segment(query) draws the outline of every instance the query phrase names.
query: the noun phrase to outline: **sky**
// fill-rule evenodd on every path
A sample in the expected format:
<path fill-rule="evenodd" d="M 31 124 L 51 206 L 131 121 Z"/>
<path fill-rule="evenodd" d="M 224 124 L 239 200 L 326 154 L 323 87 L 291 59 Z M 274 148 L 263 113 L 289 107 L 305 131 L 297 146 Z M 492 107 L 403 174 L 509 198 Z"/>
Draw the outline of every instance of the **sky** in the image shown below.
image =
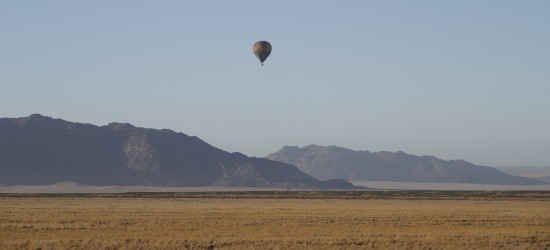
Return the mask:
<path fill-rule="evenodd" d="M 432 155 L 446 160 L 459 159 L 486 166 L 550 166 L 550 0 L 515 1 L 500 0 L 468 1 L 321 1 L 141 1 L 137 0 L 99 1 L 28 1 L 0 0 L 0 117 L 23 117 L 36 113 L 75 122 L 105 125 L 111 122 L 126 122 L 140 127 L 169 129 L 198 137 L 217 148 L 262 158 L 286 145 L 303 146 L 312 144 L 341 146 L 356 150 L 403 152 L 418 155 Z M 252 52 L 252 45 L 259 40 L 269 41 L 274 49 L 262 68 Z"/>

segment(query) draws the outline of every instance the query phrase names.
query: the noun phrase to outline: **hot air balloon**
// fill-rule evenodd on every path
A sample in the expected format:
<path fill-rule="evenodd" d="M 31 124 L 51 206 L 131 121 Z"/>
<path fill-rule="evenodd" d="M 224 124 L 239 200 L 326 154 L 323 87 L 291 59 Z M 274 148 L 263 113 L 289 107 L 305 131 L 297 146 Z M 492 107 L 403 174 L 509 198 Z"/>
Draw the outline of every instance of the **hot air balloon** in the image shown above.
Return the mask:
<path fill-rule="evenodd" d="M 266 41 L 257 41 L 253 46 L 253 51 L 256 56 L 260 61 L 263 67 L 263 63 L 271 53 L 272 47 L 270 43 Z"/>

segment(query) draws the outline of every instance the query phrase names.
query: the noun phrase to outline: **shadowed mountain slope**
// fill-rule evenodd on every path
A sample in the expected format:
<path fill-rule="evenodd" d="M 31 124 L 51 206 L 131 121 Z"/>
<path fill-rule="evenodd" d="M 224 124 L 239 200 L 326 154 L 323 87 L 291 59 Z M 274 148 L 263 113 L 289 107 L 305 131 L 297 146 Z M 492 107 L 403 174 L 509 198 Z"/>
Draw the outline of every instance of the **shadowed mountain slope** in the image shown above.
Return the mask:
<path fill-rule="evenodd" d="M 304 147 L 286 146 L 277 152 L 269 155 L 268 159 L 295 165 L 301 170 L 320 180 L 338 178 L 350 180 L 421 182 L 471 183 L 486 184 L 521 185 L 527 185 L 546 184 L 542 181 L 528 178 L 509 175 L 495 168 L 480 166 L 461 160 L 445 161 L 432 156 L 418 156 L 407 154 L 403 152 L 382 152 L 356 151 L 340 147 L 331 146 L 327 147 L 312 145 Z"/>
<path fill-rule="evenodd" d="M 122 123 L 112 123 L 106 126 L 97 126 L 89 124 L 75 123 L 34 114 L 28 117 L 18 118 L 0 118 L 0 185 L 41 185 L 69 181 L 90 185 L 149 185 L 172 186 L 212 186 L 307 188 L 353 188 L 354 186 L 344 181 L 319 181 L 304 173 L 292 165 L 259 158 L 251 158 L 239 153 L 229 153 L 214 147 L 196 137 L 165 129 L 161 130 L 141 128 Z"/>

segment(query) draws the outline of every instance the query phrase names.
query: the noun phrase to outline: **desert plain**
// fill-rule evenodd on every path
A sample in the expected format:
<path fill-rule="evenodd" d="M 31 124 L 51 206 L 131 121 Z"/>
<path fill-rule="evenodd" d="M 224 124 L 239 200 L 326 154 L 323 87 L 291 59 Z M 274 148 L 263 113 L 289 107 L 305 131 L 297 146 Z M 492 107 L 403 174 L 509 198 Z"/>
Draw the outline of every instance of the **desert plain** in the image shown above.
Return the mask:
<path fill-rule="evenodd" d="M 285 191 L 257 192 L 241 192 L 144 193 L 94 194 L 0 194 L 0 249 L 550 249 L 550 191 L 499 192 L 481 191 L 355 191 L 351 192 Z"/>

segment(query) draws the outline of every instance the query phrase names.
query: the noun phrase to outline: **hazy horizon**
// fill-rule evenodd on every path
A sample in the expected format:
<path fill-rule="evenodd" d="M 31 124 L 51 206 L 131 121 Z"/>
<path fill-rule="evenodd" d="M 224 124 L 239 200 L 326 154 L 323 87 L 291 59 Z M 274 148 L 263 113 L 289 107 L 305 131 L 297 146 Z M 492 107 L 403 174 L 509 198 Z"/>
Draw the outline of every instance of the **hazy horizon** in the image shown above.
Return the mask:
<path fill-rule="evenodd" d="M 376 1 L 284 1 L 272 2 L 236 1 L 227 2 L 179 1 L 148 2 L 144 1 L 61 1 L 0 1 L 0 117 L 23 117 L 36 113 L 73 122 L 88 123 L 100 126 L 113 122 L 129 123 L 141 127 L 172 130 L 195 136 L 220 149 L 263 158 L 284 146 L 333 145 L 356 150 L 403 152 L 416 155 L 431 155 L 445 160 L 460 159 L 484 166 L 550 166 L 550 21 L 550 1 L 489 1 L 477 2 L 403 1 L 386 2 Z M 272 43 L 273 51 L 262 68 L 252 52 L 252 45 L 260 39 Z"/>

